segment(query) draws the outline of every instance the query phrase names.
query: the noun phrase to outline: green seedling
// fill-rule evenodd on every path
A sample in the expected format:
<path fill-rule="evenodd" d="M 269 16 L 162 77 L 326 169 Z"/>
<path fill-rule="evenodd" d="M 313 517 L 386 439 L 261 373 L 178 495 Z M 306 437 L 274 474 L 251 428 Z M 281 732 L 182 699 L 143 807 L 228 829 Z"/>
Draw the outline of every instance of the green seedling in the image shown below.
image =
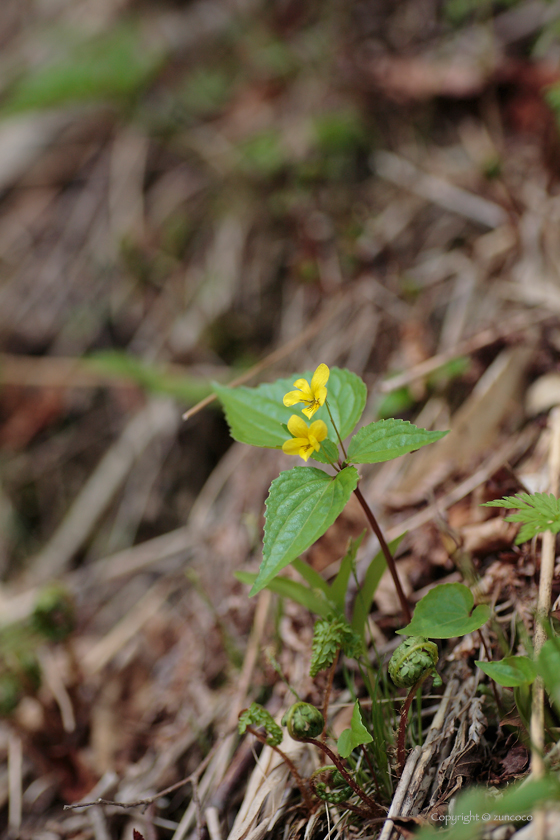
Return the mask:
<path fill-rule="evenodd" d="M 393 419 L 369 423 L 351 437 L 346 450 L 344 441 L 354 430 L 364 410 L 367 394 L 364 382 L 355 373 L 321 364 L 315 372 L 250 388 L 230 388 L 214 384 L 215 392 L 223 405 L 232 436 L 238 441 L 257 446 L 284 450 L 287 454 L 298 455 L 306 461 L 310 458 L 330 468 L 334 473 L 310 466 L 298 467 L 283 472 L 272 483 L 266 505 L 265 532 L 262 564 L 250 594 L 256 594 L 322 536 L 343 510 L 353 492 L 356 496 L 372 529 L 378 538 L 397 590 L 405 619 L 410 622 L 411 613 L 400 583 L 394 560 L 373 514 L 358 486 L 359 476 L 355 465 L 378 463 L 393 459 L 440 439 L 447 433 L 421 429 L 405 421 Z M 298 415 L 293 414 L 292 406 L 303 403 L 302 413 L 313 422 L 309 425 Z"/>

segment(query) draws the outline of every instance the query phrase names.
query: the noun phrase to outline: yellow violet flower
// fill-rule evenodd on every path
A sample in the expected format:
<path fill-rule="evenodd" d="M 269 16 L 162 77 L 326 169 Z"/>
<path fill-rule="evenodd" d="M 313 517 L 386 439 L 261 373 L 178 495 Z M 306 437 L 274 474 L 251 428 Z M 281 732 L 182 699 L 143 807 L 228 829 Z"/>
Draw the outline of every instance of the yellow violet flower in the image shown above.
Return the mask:
<path fill-rule="evenodd" d="M 314 450 L 318 452 L 320 448 L 320 442 L 324 440 L 327 436 L 328 432 L 326 424 L 321 420 L 314 421 L 309 427 L 302 418 L 296 415 L 292 415 L 287 424 L 289 430 L 294 437 L 284 442 L 282 449 L 286 454 L 295 455 L 299 454 L 306 462 Z"/>
<path fill-rule="evenodd" d="M 293 385 L 299 390 L 289 392 L 284 396 L 283 401 L 284 405 L 289 407 L 297 403 L 302 402 L 307 406 L 301 410 L 310 420 L 313 415 L 325 402 L 327 394 L 326 384 L 329 378 L 330 372 L 327 364 L 320 364 L 315 371 L 310 384 L 304 379 L 298 379 Z"/>

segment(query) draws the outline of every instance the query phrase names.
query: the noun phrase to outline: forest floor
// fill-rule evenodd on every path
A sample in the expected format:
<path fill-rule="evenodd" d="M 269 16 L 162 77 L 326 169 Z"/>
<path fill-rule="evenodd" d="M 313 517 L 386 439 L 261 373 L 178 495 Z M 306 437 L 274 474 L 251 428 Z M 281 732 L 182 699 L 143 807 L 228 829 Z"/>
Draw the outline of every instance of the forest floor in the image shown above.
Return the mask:
<path fill-rule="evenodd" d="M 466 0 L 381 0 L 354 4 L 247 0 L 4 0 L 0 6 L 0 705 L 0 803 L 3 837 L 83 840 L 189 838 L 373 837 L 380 828 L 322 806 L 309 818 L 285 771 L 251 739 L 236 736 L 237 714 L 255 699 L 280 714 L 290 694 L 266 654 L 273 651 L 285 677 L 303 699 L 320 704 L 325 680 L 308 676 L 314 615 L 264 590 L 253 600 L 233 573 L 260 567 L 264 503 L 271 480 L 294 462 L 281 452 L 232 443 L 219 406 L 210 399 L 212 379 L 226 384 L 242 374 L 249 386 L 325 364 L 354 370 L 369 386 L 365 421 L 395 416 L 427 428 L 452 430 L 441 442 L 384 466 L 362 466 L 360 486 L 390 540 L 406 532 L 397 563 L 412 605 L 436 583 L 462 581 L 467 567 L 517 653 L 520 627 L 533 633 L 540 563 L 540 544 L 514 546 L 517 527 L 480 503 L 522 490 L 559 492 L 551 458 L 560 393 L 560 3 L 535 0 L 491 4 Z M 529 751 L 520 718 L 489 719 L 480 702 L 480 639 L 470 635 L 441 646 L 442 691 L 424 697 L 423 722 L 444 732 L 447 753 L 432 751 L 416 774 L 431 779 L 423 798 L 395 806 L 400 814 L 445 813 L 452 795 L 476 782 L 499 788 L 529 773 Z M 53 580 L 63 585 L 75 606 L 75 628 L 64 641 L 38 644 L 28 625 L 38 597 Z M 327 578 L 366 524 L 360 507 L 350 505 L 304 559 Z M 381 579 L 368 622 L 383 669 L 403 623 L 391 580 Z M 347 671 L 335 675 L 331 709 L 335 730 L 351 709 Z M 292 753 L 304 771 L 316 767 L 320 757 L 301 744 Z M 63 805 L 98 799 L 140 804 L 63 810 Z M 378 548 L 368 537 L 358 554 L 358 576 Z M 38 664 L 40 688 L 21 667 L 27 654 Z M 496 652 L 496 636 L 485 630 L 487 650 Z M 560 595 L 560 567 L 554 576 L 552 600 Z"/>

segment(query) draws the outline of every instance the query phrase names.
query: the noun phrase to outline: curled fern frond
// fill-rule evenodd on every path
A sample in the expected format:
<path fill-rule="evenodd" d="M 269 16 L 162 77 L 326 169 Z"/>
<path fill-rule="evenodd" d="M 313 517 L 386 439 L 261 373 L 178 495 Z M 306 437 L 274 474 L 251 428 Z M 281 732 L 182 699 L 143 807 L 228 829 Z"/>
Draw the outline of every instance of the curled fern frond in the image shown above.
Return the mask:
<path fill-rule="evenodd" d="M 336 656 L 338 650 L 342 649 L 345 655 L 351 658 L 359 656 L 362 651 L 362 642 L 360 638 L 342 618 L 337 617 L 316 621 L 314 632 L 310 670 L 310 676 L 315 677 L 320 671 L 330 667 Z"/>
<path fill-rule="evenodd" d="M 306 740 L 310 738 L 317 738 L 323 731 L 325 722 L 321 711 L 311 704 L 300 701 L 291 706 L 282 719 L 282 725 L 287 727 L 289 735 L 295 740 Z"/>
<path fill-rule="evenodd" d="M 334 765 L 327 765 L 317 769 L 312 775 L 309 780 L 313 791 L 317 797 L 324 801 L 334 804 L 340 804 L 348 800 L 352 796 L 353 792 L 340 772 Z"/>
<path fill-rule="evenodd" d="M 268 711 L 258 703 L 253 702 L 249 708 L 242 711 L 239 717 L 238 728 L 240 734 L 244 734 L 248 726 L 259 727 L 265 729 L 267 736 L 266 741 L 271 746 L 278 746 L 281 742 L 283 738 L 283 733 L 281 728 L 275 721 Z"/>

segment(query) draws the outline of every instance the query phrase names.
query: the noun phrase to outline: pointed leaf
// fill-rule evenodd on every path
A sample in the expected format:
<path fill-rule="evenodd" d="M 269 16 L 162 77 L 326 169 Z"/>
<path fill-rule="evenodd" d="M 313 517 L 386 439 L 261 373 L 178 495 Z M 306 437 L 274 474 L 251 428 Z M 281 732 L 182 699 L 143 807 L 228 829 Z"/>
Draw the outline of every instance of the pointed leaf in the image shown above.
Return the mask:
<path fill-rule="evenodd" d="M 515 687 L 524 684 L 529 684 L 533 682 L 537 675 L 537 669 L 535 664 L 528 656 L 511 656 L 498 661 L 487 662 L 481 661 L 476 661 L 475 664 L 487 675 L 497 683 L 505 687 Z"/>
<path fill-rule="evenodd" d="M 387 461 L 413 451 L 438 440 L 445 436 L 449 432 L 431 431 L 417 427 L 407 421 L 396 419 L 389 419 L 373 422 L 360 429 L 352 439 L 348 448 L 348 460 L 353 463 L 377 463 Z"/>
<path fill-rule="evenodd" d="M 339 754 L 346 759 L 354 749 L 364 744 L 370 743 L 373 739 L 371 735 L 362 722 L 361 711 L 357 699 L 354 706 L 350 728 L 343 731 L 339 737 L 337 746 Z"/>
<path fill-rule="evenodd" d="M 263 554 L 263 559 L 258 577 L 250 594 L 255 595 L 281 570 L 319 539 L 342 511 L 358 481 L 357 471 L 352 467 L 346 467 L 333 478 L 321 470 L 311 467 L 297 467 L 281 473 L 272 483 L 267 501 Z"/>
<path fill-rule="evenodd" d="M 313 372 L 308 371 L 253 388 L 243 387 L 231 388 L 212 382 L 213 389 L 223 405 L 232 437 L 239 442 L 261 447 L 280 448 L 285 440 L 289 438 L 282 426 L 287 423 L 292 414 L 300 414 L 303 403 L 288 407 L 283 405 L 283 396 L 294 389 L 294 382 L 301 377 L 311 382 Z M 329 406 L 343 439 L 351 433 L 362 414 L 367 394 L 365 385 L 359 377 L 349 371 L 332 367 L 327 385 Z M 311 420 L 323 419 L 329 431 L 328 439 L 332 445 L 325 451 L 333 454 L 337 439 L 326 406 L 322 406 Z"/>
<path fill-rule="evenodd" d="M 328 597 L 330 593 L 330 589 L 329 585 L 319 573 L 304 561 L 297 557 L 292 563 L 293 568 L 299 573 L 308 584 L 310 588 L 321 591 Z"/>
<path fill-rule="evenodd" d="M 323 597 L 307 587 L 300 583 L 278 575 L 263 587 L 281 596 L 289 598 L 304 607 L 311 612 L 316 614 L 323 618 L 327 619 L 332 613 L 332 605 Z M 258 574 L 240 571 L 235 573 L 235 577 L 242 583 L 253 586 L 258 576 Z"/>
<path fill-rule="evenodd" d="M 437 585 L 422 598 L 416 606 L 412 620 L 408 626 L 396 632 L 411 636 L 416 635 L 439 639 L 458 637 L 478 629 L 490 618 L 490 608 L 486 605 L 480 605 L 473 609 L 474 601 L 472 593 L 468 587 L 462 584 L 454 583 Z"/>

